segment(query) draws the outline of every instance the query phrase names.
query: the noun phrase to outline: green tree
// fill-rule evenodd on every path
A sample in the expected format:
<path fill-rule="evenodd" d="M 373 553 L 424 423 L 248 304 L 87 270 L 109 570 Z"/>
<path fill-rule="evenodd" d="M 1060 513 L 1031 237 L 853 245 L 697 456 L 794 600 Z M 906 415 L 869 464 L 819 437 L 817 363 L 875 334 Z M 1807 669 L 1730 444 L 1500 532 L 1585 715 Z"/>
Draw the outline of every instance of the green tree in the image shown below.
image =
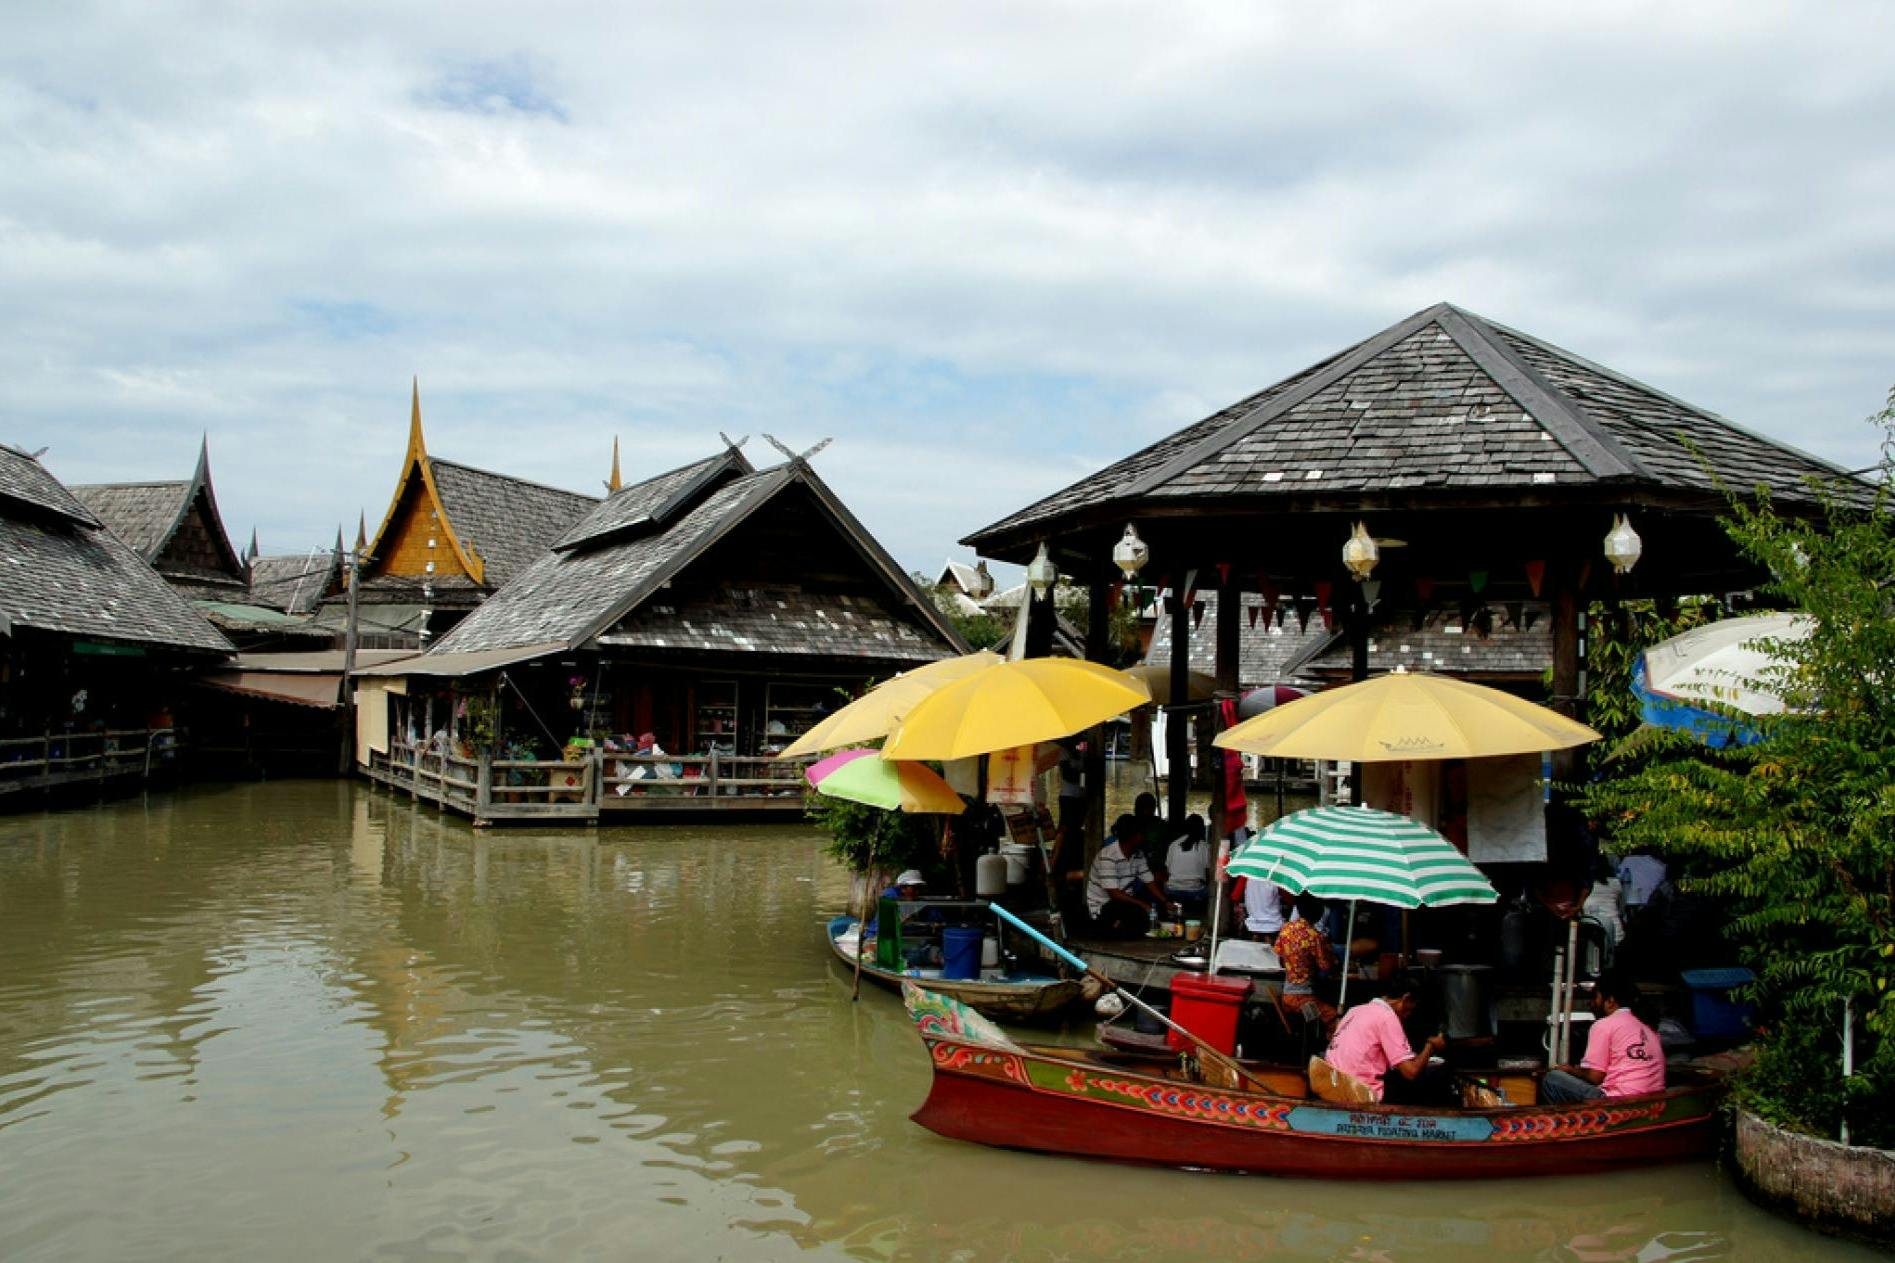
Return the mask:
<path fill-rule="evenodd" d="M 1685 861 L 1696 889 L 1723 898 L 1735 913 L 1731 933 L 1759 977 L 1752 990 L 1762 1012 L 1758 1063 L 1742 1087 L 1752 1107 L 1779 1121 L 1832 1137 L 1845 1117 L 1858 1143 L 1895 1146 L 1895 797 L 1895 632 L 1887 584 L 1895 577 L 1895 399 L 1877 419 L 1883 430 L 1881 480 L 1874 489 L 1819 486 L 1824 511 L 1817 521 L 1781 516 L 1761 492 L 1753 502 L 1733 497 L 1725 529 L 1744 554 L 1771 572 L 1765 592 L 1810 617 L 1811 635 L 1768 645 L 1775 661 L 1759 682 L 1786 699 L 1786 712 L 1758 720 L 1763 739 L 1755 745 L 1711 751 L 1683 734 L 1642 732 L 1620 741 L 1581 800 L 1622 850 L 1647 849 Z M 1846 1000 L 1856 1013 L 1856 1075 L 1845 1084 L 1839 1074 L 1841 1017 Z"/>

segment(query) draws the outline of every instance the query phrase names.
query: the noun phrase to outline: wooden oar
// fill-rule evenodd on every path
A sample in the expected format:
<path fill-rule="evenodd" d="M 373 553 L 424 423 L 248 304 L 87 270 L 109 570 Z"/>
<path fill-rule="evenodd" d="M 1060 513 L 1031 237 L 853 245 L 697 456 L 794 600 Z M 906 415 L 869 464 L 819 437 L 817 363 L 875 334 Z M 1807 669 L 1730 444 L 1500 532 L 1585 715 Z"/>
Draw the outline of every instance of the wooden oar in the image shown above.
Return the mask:
<path fill-rule="evenodd" d="M 1104 974 L 1088 966 L 1084 960 L 1052 940 L 998 904 L 991 902 L 990 907 L 997 915 L 1054 953 L 1067 963 L 1099 981 L 1104 986 L 1194 1044 L 1202 1056 L 1252 1084 L 1265 1093 L 1278 1096 L 1276 1089 L 1234 1060 L 1129 991 Z"/>

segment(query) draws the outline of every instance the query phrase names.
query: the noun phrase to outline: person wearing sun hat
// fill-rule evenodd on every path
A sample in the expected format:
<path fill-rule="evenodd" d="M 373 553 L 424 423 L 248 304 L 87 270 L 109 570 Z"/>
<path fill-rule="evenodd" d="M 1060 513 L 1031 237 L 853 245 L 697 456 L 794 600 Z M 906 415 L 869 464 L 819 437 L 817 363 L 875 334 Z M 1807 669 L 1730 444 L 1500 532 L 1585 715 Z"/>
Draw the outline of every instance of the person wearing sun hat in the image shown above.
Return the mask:
<path fill-rule="evenodd" d="M 905 899 L 914 899 L 920 896 L 927 883 L 919 870 L 910 868 L 898 875 L 892 884 L 882 892 L 882 898 Z"/>

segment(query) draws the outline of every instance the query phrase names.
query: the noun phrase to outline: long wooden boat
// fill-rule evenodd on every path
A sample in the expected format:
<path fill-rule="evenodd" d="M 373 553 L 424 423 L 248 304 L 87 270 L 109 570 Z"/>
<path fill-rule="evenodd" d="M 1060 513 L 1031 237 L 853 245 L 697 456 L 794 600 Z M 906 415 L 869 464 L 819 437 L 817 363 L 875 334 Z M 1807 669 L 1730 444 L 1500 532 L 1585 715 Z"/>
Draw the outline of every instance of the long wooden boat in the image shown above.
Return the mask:
<path fill-rule="evenodd" d="M 1009 972 L 984 968 L 976 979 L 945 979 L 938 968 L 920 968 L 903 971 L 879 966 L 870 955 L 861 961 L 862 975 L 889 989 L 900 990 L 906 982 L 949 997 L 975 1010 L 979 1014 L 999 1021 L 1026 1022 L 1052 1017 L 1081 998 L 1084 982 L 1041 972 Z M 838 916 L 829 923 L 827 936 L 834 954 L 852 971 L 856 965 L 856 917 Z"/>
<path fill-rule="evenodd" d="M 1674 1084 L 1664 1092 L 1570 1104 L 1454 1110 L 1383 1104 L 1339 1105 L 1308 1097 L 1302 1076 L 1279 1070 L 1265 1076 L 1274 1092 L 1208 1084 L 1188 1075 L 1178 1064 L 1121 1054 L 1018 1044 L 978 1015 L 941 997 L 910 987 L 903 994 L 932 1061 L 932 1087 L 913 1120 L 943 1136 L 1008 1148 L 1178 1167 L 1334 1179 L 1444 1179 L 1585 1173 L 1708 1156 L 1716 1149 L 1721 1081 L 1693 1072 L 1674 1073 Z"/>

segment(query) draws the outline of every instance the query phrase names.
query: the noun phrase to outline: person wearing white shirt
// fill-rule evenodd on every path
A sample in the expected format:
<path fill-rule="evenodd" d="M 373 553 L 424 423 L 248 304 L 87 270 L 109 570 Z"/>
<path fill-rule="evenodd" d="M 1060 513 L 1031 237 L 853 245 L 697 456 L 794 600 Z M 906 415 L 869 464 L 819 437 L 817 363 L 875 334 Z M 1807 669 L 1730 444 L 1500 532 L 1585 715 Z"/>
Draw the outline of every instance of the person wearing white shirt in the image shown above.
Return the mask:
<path fill-rule="evenodd" d="M 1187 817 L 1183 834 L 1171 842 L 1165 858 L 1165 887 L 1173 898 L 1194 913 L 1202 912 L 1206 901 L 1210 864 L 1210 848 L 1206 840 L 1206 824 L 1201 816 L 1194 814 Z"/>

